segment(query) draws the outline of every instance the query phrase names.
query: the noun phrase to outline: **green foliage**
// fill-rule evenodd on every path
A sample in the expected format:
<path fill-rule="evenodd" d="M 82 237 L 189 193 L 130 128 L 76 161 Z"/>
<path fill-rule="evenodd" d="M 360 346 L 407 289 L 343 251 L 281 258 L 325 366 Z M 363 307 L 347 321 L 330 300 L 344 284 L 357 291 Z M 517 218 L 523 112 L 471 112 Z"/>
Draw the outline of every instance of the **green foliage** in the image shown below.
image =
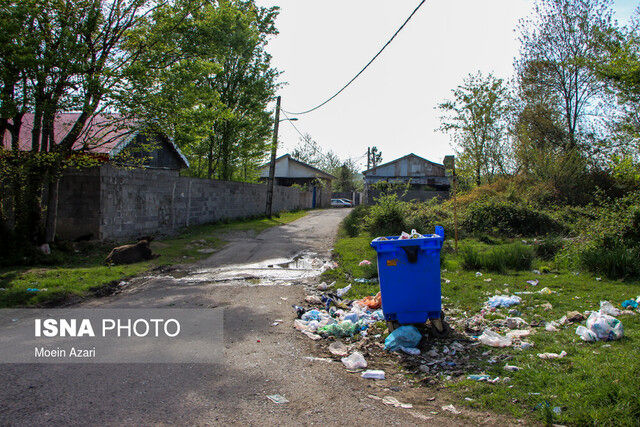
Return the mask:
<path fill-rule="evenodd" d="M 358 236 L 362 229 L 363 222 L 369 213 L 370 210 L 368 206 L 364 205 L 358 205 L 346 216 L 342 223 L 342 228 L 346 234 L 350 237 L 354 237 Z"/>
<path fill-rule="evenodd" d="M 511 237 L 520 236 L 529 236 L 542 235 L 564 231 L 564 227 L 549 215 L 528 205 L 518 204 L 510 202 L 478 202 L 469 206 L 461 226 L 469 233 L 486 233 Z"/>
<path fill-rule="evenodd" d="M 597 274 L 602 274 L 611 279 L 625 279 L 640 278 L 640 246 L 634 247 L 629 247 L 618 244 L 611 246 L 600 245 L 586 248 L 580 254 L 580 262 L 584 268 Z"/>
<path fill-rule="evenodd" d="M 563 240 L 561 238 L 554 236 L 550 237 L 546 237 L 539 241 L 535 243 L 535 253 L 538 258 L 548 261 L 553 260 L 557 253 L 563 248 L 564 244 Z"/>
<path fill-rule="evenodd" d="M 468 270 L 484 270 L 503 273 L 509 270 L 530 270 L 534 257 L 534 251 L 531 247 L 518 243 L 496 246 L 483 251 L 470 245 L 466 245 L 461 248 L 462 266 Z"/>
<path fill-rule="evenodd" d="M 370 207 L 370 211 L 365 220 L 365 229 L 373 236 L 387 236 L 398 235 L 406 229 L 407 204 L 401 201 L 396 194 L 385 194 L 376 199 L 376 204 Z"/>

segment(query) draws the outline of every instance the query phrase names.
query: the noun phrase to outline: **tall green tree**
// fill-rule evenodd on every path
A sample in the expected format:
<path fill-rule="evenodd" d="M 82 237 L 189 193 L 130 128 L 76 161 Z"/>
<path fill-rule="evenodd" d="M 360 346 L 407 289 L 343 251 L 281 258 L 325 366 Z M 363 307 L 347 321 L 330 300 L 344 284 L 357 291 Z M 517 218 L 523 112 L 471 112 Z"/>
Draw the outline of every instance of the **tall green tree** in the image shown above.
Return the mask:
<path fill-rule="evenodd" d="M 457 147 L 459 164 L 462 172 L 471 175 L 477 186 L 481 184 L 484 177 L 492 178 L 496 173 L 506 173 L 506 146 L 505 138 L 506 116 L 508 109 L 508 92 L 502 80 L 490 74 L 486 75 L 479 73 L 469 75 L 462 84 L 452 91 L 453 98 L 441 103 L 438 107 L 442 113 L 440 131 L 452 134 Z"/>

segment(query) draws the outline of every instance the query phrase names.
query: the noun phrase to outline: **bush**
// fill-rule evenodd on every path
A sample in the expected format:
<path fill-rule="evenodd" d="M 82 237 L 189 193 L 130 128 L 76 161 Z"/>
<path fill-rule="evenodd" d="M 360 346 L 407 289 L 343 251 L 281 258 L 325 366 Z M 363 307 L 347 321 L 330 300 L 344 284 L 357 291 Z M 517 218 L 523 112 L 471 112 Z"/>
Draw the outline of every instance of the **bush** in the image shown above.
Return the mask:
<path fill-rule="evenodd" d="M 406 230 L 407 203 L 400 201 L 395 193 L 381 196 L 376 200 L 376 204 L 370 207 L 370 211 L 365 220 L 365 227 L 373 237 L 399 235 L 402 231 Z"/>
<path fill-rule="evenodd" d="M 369 212 L 368 206 L 362 205 L 358 205 L 347 215 L 343 221 L 342 225 L 345 232 L 349 237 L 357 237 L 362 230 L 362 225 L 364 220 Z"/>
<path fill-rule="evenodd" d="M 640 247 L 627 247 L 619 244 L 611 247 L 604 245 L 590 247 L 582 251 L 580 255 L 580 260 L 583 267 L 592 272 L 602 274 L 609 278 L 614 280 L 619 279 L 640 278 Z"/>
<path fill-rule="evenodd" d="M 485 233 L 510 237 L 544 235 L 551 233 L 565 231 L 564 227 L 549 215 L 528 205 L 516 204 L 512 202 L 500 201 L 502 202 L 477 202 L 469 207 L 462 224 L 463 229 L 472 234 Z"/>
<path fill-rule="evenodd" d="M 447 209 L 440 203 L 438 199 L 432 199 L 431 201 L 425 202 L 413 202 L 408 204 L 407 208 L 408 210 L 406 222 L 407 231 L 415 229 L 422 234 L 430 234 L 434 232 L 435 226 L 441 226 L 445 228 L 445 237 L 453 237 L 454 233 L 454 225 L 453 212 Z"/>
<path fill-rule="evenodd" d="M 470 270 L 485 270 L 502 273 L 508 270 L 530 270 L 534 256 L 533 248 L 524 245 L 520 243 L 513 243 L 492 248 L 482 252 L 478 249 L 470 246 L 464 246 L 461 250 L 463 268 Z"/>
<path fill-rule="evenodd" d="M 554 259 L 557 253 L 563 248 L 564 244 L 563 239 L 556 237 L 549 237 L 543 239 L 535 245 L 535 253 L 538 258 L 549 261 Z"/>

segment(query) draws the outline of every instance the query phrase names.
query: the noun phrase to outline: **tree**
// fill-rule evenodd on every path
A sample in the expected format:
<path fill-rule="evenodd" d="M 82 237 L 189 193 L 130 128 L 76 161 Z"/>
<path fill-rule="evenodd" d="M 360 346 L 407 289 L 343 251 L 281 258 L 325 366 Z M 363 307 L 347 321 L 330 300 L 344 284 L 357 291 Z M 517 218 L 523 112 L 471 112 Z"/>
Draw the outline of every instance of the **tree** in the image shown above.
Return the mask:
<path fill-rule="evenodd" d="M 506 122 L 505 117 L 508 109 L 507 100 L 508 93 L 502 81 L 491 74 L 486 76 L 479 72 L 475 74 L 470 74 L 459 87 L 453 90 L 453 99 L 441 103 L 438 107 L 443 113 L 440 131 L 452 133 L 454 141 L 458 144 L 458 156 L 462 172 L 466 169 L 471 173 L 477 185 L 481 184 L 483 176 L 492 176 L 497 172 L 507 172 L 504 161 L 506 146 L 504 139 Z"/>
<path fill-rule="evenodd" d="M 153 0 L 80 0 L 72 2 L 60 0 L 30 0 L 24 1 L 0 0 L 0 24 L 3 29 L 0 52 L 0 89 L 2 104 L 0 108 L 0 131 L 10 130 L 13 140 L 11 150 L 2 154 L 3 182 L 11 188 L 10 203 L 13 207 L 15 228 L 25 238 L 52 241 L 55 234 L 58 182 L 61 171 L 72 160 L 78 159 L 71 154 L 85 151 L 94 142 L 83 138 L 84 127 L 98 111 L 108 109 L 114 93 L 118 91 L 124 76 L 123 72 L 139 59 L 140 53 L 152 46 L 157 39 L 139 40 L 131 43 L 127 50 L 123 49 L 127 34 L 164 2 Z M 34 114 L 30 154 L 21 153 L 16 142 L 26 111 Z M 54 140 L 54 123 L 56 114 L 63 111 L 78 111 L 78 116 L 60 142 Z M 43 210 L 47 213 L 44 228 L 40 218 Z M 39 200 L 44 189 L 46 196 L 42 205 Z"/>
<path fill-rule="evenodd" d="M 603 83 L 594 74 L 589 64 L 598 60 L 604 53 L 602 46 L 598 41 L 598 36 L 612 26 L 611 0 L 537 0 L 534 6 L 533 16 L 520 22 L 519 30 L 521 46 L 520 57 L 516 59 L 515 64 L 521 85 L 539 89 L 550 95 L 548 102 L 554 105 L 550 108 L 561 112 L 563 117 L 563 127 L 567 137 L 563 144 L 564 149 L 573 150 L 580 144 L 579 135 L 586 115 L 596 112 L 599 97 L 603 94 Z"/>

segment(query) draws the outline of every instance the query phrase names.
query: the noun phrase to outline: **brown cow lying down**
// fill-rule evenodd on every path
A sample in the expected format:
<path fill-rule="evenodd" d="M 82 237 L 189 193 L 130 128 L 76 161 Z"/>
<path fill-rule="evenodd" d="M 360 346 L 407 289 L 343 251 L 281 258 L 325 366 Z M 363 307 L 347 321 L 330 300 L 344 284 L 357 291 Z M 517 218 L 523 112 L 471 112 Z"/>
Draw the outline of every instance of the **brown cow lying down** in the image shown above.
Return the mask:
<path fill-rule="evenodd" d="M 153 254 L 149 246 L 150 238 L 139 240 L 136 244 L 132 244 L 120 246 L 113 249 L 106 259 L 106 263 L 115 265 L 126 264 L 130 264 L 153 259 L 160 255 Z"/>

